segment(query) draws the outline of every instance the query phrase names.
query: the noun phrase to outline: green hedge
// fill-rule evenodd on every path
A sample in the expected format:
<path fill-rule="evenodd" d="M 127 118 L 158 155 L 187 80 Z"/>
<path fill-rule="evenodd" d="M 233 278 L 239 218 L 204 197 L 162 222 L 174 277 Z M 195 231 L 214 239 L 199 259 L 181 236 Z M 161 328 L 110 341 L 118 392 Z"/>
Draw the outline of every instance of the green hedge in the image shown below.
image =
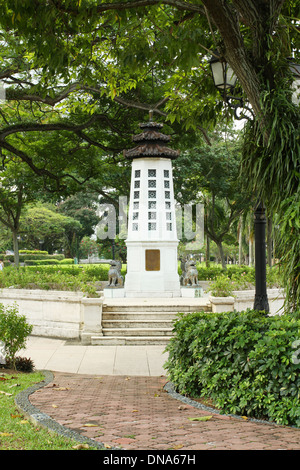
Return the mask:
<path fill-rule="evenodd" d="M 108 272 L 110 267 L 108 264 L 92 265 L 57 264 L 55 265 L 27 266 L 17 268 L 13 266 L 6 267 L 3 271 L 0 271 L 0 289 L 9 287 L 22 288 L 54 289 L 59 290 L 84 290 L 90 285 L 100 281 L 108 281 Z M 124 277 L 126 270 L 126 264 L 122 269 L 122 274 Z"/>
<path fill-rule="evenodd" d="M 25 265 L 28 266 L 40 266 L 55 265 L 59 265 L 63 264 L 70 265 L 74 264 L 74 260 L 72 259 L 59 259 L 55 258 L 53 259 L 46 258 L 48 259 L 40 260 L 32 260 L 30 259 L 25 261 Z"/>
<path fill-rule="evenodd" d="M 211 265 L 209 268 L 202 264 L 197 265 L 198 275 L 198 280 L 214 280 L 221 275 L 226 275 L 231 279 L 235 275 L 240 275 L 244 273 L 254 278 L 255 274 L 255 268 L 250 266 L 242 265 L 228 265 L 226 269 L 224 269 L 219 265 Z"/>
<path fill-rule="evenodd" d="M 43 250 L 19 250 L 19 254 L 39 254 L 48 255 L 48 252 Z"/>
<path fill-rule="evenodd" d="M 25 266 L 35 266 L 52 265 L 56 265 L 60 263 L 60 260 L 56 259 L 52 259 L 46 258 L 48 259 L 41 260 L 39 259 L 35 260 L 29 259 L 25 261 Z"/>
<path fill-rule="evenodd" d="M 33 253 L 29 253 L 25 254 L 19 254 L 19 261 L 21 262 L 25 262 L 35 260 L 45 260 L 49 259 L 60 260 L 64 259 L 64 255 L 62 254 L 51 255 L 47 254 L 40 254 L 42 253 L 37 254 Z M 14 262 L 14 255 L 3 255 L 3 259 L 12 262 Z"/>
<path fill-rule="evenodd" d="M 170 379 L 180 393 L 195 397 L 210 398 L 220 410 L 226 413 L 271 420 L 279 424 L 300 426 L 300 321 L 290 315 L 267 317 L 251 310 L 243 312 L 232 312 L 216 314 L 202 312 L 179 316 L 174 325 L 174 335 L 166 348 L 169 353 L 169 358 L 165 365 Z"/>
<path fill-rule="evenodd" d="M 25 269 L 27 273 L 32 273 L 32 275 L 36 275 L 38 277 L 44 274 L 51 275 L 57 275 L 58 273 L 65 276 L 78 277 L 87 281 L 108 281 L 108 272 L 111 265 L 105 264 L 94 265 L 90 264 L 82 265 L 67 264 L 62 263 L 52 266 L 50 265 L 46 266 L 29 266 L 22 269 Z M 125 275 L 126 270 L 126 266 L 123 265 L 122 274 Z"/>

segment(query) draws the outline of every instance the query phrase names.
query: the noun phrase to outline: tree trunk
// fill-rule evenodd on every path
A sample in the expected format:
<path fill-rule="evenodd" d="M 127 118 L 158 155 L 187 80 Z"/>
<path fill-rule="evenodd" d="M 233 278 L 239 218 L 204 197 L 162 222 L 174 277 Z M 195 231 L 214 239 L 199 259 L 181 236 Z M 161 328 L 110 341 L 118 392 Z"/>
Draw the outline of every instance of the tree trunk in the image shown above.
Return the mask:
<path fill-rule="evenodd" d="M 206 237 L 206 267 L 210 267 L 210 239 L 208 235 Z"/>
<path fill-rule="evenodd" d="M 253 239 L 251 227 L 250 225 L 249 230 L 249 266 L 252 266 L 253 264 Z"/>
<path fill-rule="evenodd" d="M 226 266 L 225 258 L 223 250 L 222 242 L 218 242 L 217 244 L 219 251 L 222 267 L 223 269 L 227 269 L 227 264 Z"/>
<path fill-rule="evenodd" d="M 239 229 L 239 265 L 243 264 L 242 261 L 243 254 L 242 249 L 242 241 L 243 223 L 243 217 L 241 214 L 240 218 Z"/>
<path fill-rule="evenodd" d="M 272 219 L 268 217 L 267 220 L 267 262 L 270 268 L 272 267 L 272 261 L 273 255 L 272 257 L 273 246 L 272 227 Z"/>
<path fill-rule="evenodd" d="M 13 242 L 14 256 L 14 260 L 15 266 L 19 267 L 19 253 L 18 236 L 18 231 L 16 230 L 12 230 Z"/>

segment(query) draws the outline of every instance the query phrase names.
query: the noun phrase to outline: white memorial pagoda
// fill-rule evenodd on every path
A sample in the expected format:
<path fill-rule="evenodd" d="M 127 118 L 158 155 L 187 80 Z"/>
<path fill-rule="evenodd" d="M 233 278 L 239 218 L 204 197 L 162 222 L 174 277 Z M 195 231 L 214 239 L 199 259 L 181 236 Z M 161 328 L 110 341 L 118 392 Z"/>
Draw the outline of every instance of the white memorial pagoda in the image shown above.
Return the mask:
<path fill-rule="evenodd" d="M 150 119 L 148 123 L 140 124 L 141 133 L 133 137 L 136 147 L 125 152 L 125 157 L 132 160 L 132 168 L 131 185 L 129 206 L 127 246 L 127 272 L 124 285 L 124 297 L 181 297 L 180 282 L 178 272 L 177 249 L 179 241 L 177 237 L 175 211 L 172 166 L 172 160 L 178 156 L 180 152 L 170 149 L 165 145 L 170 141 L 170 137 L 161 133 L 162 124 L 153 121 L 150 113 Z"/>

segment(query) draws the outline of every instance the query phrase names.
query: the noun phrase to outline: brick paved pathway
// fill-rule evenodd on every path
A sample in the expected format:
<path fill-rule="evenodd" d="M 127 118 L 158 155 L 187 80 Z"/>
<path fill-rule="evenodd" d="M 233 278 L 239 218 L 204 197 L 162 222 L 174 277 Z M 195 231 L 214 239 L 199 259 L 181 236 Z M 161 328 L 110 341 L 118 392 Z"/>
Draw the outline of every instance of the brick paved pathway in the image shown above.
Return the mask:
<path fill-rule="evenodd" d="M 85 436 L 104 444 L 108 448 L 121 448 L 125 450 L 231 450 L 300 450 L 300 430 L 288 427 L 279 426 L 210 413 L 179 401 L 166 392 L 163 388 L 166 382 L 166 377 L 116 376 L 97 376 L 62 373 L 55 373 L 53 382 L 30 395 L 30 402 L 43 413 L 48 415 L 60 424 Z M 205 422 L 192 419 L 206 416 L 213 416 Z"/>

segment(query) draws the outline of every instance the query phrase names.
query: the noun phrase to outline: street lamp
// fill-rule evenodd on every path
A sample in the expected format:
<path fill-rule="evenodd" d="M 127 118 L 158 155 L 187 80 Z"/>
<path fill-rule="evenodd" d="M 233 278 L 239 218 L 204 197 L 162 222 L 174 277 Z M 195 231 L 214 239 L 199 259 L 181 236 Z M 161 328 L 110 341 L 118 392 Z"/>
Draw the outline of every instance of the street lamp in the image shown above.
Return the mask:
<path fill-rule="evenodd" d="M 239 116 L 238 112 L 239 108 L 240 108 L 249 112 L 253 115 L 252 110 L 245 105 L 242 97 L 233 96 L 233 92 L 237 81 L 237 77 L 230 65 L 215 51 L 212 57 L 209 62 L 215 86 L 220 92 L 224 101 L 230 108 L 234 110 L 234 115 L 237 120 L 246 119 L 251 120 L 243 111 Z"/>
<path fill-rule="evenodd" d="M 231 92 L 234 88 L 236 84 L 237 78 L 234 72 L 228 63 L 224 59 L 220 58 L 219 52 L 215 52 L 210 61 L 209 61 L 213 77 L 214 83 L 217 89 L 222 91 L 228 90 Z"/>
<path fill-rule="evenodd" d="M 300 79 L 300 64 L 296 63 L 294 60 L 294 58 L 287 58 L 288 62 L 290 71 L 293 75 L 295 79 Z"/>
<path fill-rule="evenodd" d="M 266 284 L 266 252 L 265 229 L 266 224 L 265 209 L 260 200 L 255 207 L 254 216 L 255 244 L 255 277 L 256 281 L 254 307 L 255 310 L 269 312 L 269 308 Z M 237 114 L 237 109 L 240 108 L 246 109 L 253 114 L 251 110 L 244 105 L 242 98 L 232 96 L 236 84 L 237 78 L 232 69 L 218 53 L 214 53 L 214 57 L 209 61 L 214 81 L 215 86 L 222 94 L 224 100 L 230 107 L 234 109 L 234 114 L 236 119 L 251 119 L 243 113 L 239 116 Z M 231 94 L 230 95 L 226 94 L 228 90 Z"/>

